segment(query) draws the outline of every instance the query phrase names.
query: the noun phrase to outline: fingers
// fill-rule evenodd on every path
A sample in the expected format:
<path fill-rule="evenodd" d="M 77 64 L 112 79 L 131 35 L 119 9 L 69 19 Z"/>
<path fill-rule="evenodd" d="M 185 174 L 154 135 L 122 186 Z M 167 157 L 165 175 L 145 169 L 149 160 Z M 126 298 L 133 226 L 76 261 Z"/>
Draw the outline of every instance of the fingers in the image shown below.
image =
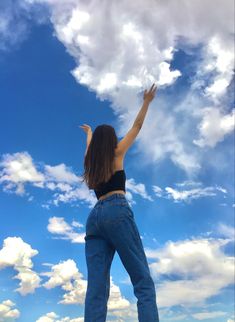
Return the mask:
<path fill-rule="evenodd" d="M 158 86 L 154 84 L 156 83 L 154 83 L 151 88 L 151 91 L 154 92 L 156 91 L 157 87 Z"/>
<path fill-rule="evenodd" d="M 156 89 L 157 87 L 158 86 L 154 84 L 156 83 L 153 83 L 149 91 L 147 92 L 149 93 L 154 92 Z M 156 86 L 155 88 L 153 87 Z M 147 91 L 146 89 L 145 91 Z"/>
<path fill-rule="evenodd" d="M 155 84 L 156 83 L 153 83 L 150 89 L 150 93 L 151 92 Z"/>

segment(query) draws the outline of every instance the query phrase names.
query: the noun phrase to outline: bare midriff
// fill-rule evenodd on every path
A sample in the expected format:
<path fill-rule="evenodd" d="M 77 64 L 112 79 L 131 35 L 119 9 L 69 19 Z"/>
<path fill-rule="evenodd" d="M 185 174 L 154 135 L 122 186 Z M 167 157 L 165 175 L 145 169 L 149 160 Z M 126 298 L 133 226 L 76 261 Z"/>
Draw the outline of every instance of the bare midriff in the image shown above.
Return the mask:
<path fill-rule="evenodd" d="M 125 191 L 121 190 L 113 190 L 115 191 L 111 191 L 101 196 L 98 200 L 102 200 L 111 195 L 117 193 L 123 193 L 121 194 L 125 195 Z"/>

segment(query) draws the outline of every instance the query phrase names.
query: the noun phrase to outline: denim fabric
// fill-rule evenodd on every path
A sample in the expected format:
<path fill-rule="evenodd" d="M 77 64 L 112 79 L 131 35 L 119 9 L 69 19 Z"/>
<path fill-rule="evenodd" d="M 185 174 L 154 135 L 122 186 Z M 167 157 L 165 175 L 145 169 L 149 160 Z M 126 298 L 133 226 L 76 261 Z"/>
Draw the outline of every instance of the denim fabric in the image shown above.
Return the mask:
<path fill-rule="evenodd" d="M 134 293 L 137 299 L 138 322 L 158 322 L 159 320 L 156 298 L 155 286 L 151 276 L 143 246 L 135 220 L 133 212 L 124 194 L 117 193 L 107 197 L 103 200 L 98 200 L 88 217 L 86 223 L 85 252 L 88 276 L 88 281 L 85 300 L 84 322 L 105 322 L 107 314 L 107 304 L 110 292 L 110 269 L 115 252 L 116 250 L 132 282 Z"/>

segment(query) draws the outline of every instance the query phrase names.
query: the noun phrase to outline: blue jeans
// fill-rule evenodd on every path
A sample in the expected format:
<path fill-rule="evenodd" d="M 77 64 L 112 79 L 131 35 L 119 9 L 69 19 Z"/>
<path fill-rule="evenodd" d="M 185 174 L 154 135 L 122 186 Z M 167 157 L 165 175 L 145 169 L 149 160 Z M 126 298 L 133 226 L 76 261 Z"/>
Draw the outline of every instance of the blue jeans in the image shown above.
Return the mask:
<path fill-rule="evenodd" d="M 137 300 L 138 320 L 141 322 L 159 322 L 158 312 L 156 298 L 155 286 L 151 276 L 143 246 L 135 220 L 133 212 L 125 196 L 120 193 L 116 193 L 107 197 L 103 200 L 98 200 L 88 217 L 86 223 L 85 252 L 88 276 L 88 280 L 85 301 L 84 322 L 105 322 L 107 314 L 107 306 L 110 290 L 110 269 L 115 252 L 116 250 L 126 270 L 130 277 Z"/>

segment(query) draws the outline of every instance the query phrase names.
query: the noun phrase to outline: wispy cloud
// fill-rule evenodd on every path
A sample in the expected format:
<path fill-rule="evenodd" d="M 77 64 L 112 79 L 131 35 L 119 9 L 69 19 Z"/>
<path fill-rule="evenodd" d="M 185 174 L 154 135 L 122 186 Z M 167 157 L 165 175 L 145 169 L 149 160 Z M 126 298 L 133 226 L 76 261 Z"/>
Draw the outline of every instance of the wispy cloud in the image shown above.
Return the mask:
<path fill-rule="evenodd" d="M 180 188 L 165 187 L 164 190 L 160 187 L 155 185 L 153 185 L 153 190 L 155 194 L 158 198 L 165 198 L 174 200 L 174 202 L 180 202 L 182 201 L 189 202 L 194 199 L 198 199 L 204 197 L 213 197 L 217 195 L 218 191 L 223 193 L 223 195 L 227 193 L 226 189 L 221 187 L 217 185 L 213 186 L 205 187 L 204 188 L 201 182 L 186 181 L 181 183 L 176 183 L 176 186 L 181 187 Z M 181 189 L 185 187 L 188 189 Z"/>
<path fill-rule="evenodd" d="M 200 312 L 193 314 L 192 315 L 193 318 L 199 320 L 211 319 L 226 315 L 227 315 L 227 312 L 219 311 L 213 311 L 211 312 Z"/>
<path fill-rule="evenodd" d="M 26 40 L 30 33 L 31 27 L 34 24 L 40 24 L 45 23 L 48 19 L 47 8 L 42 4 L 37 4 L 36 2 L 28 0 L 1 0 L 0 9 L 0 51 L 5 52 L 13 49 L 21 44 L 25 40 Z"/>

